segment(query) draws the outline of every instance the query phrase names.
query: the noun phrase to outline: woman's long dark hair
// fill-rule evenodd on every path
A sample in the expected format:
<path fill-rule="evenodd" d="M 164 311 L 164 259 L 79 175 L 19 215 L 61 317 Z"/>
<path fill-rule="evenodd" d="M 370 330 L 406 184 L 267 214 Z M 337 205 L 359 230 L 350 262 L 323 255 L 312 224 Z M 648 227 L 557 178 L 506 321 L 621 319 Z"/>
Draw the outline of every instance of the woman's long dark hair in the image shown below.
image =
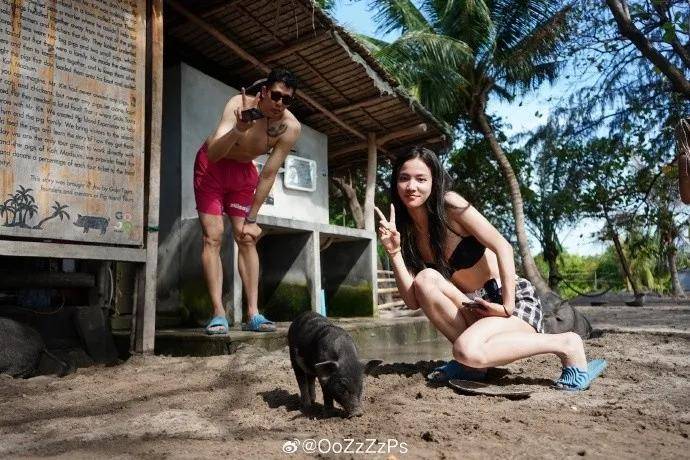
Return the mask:
<path fill-rule="evenodd" d="M 401 235 L 401 244 L 403 257 L 407 267 L 416 274 L 426 267 L 417 247 L 412 220 L 397 191 L 397 186 L 400 170 L 405 162 L 417 158 L 424 162 L 429 168 L 431 172 L 432 184 L 431 193 L 425 204 L 428 215 L 429 239 L 434 258 L 433 262 L 438 270 L 447 278 L 452 272 L 445 260 L 443 247 L 449 226 L 446 211 L 445 196 L 452 186 L 452 180 L 441 164 L 436 154 L 432 151 L 416 145 L 407 153 L 398 157 L 394 164 L 391 179 L 390 198 L 395 207 L 396 213 L 396 226 Z"/>

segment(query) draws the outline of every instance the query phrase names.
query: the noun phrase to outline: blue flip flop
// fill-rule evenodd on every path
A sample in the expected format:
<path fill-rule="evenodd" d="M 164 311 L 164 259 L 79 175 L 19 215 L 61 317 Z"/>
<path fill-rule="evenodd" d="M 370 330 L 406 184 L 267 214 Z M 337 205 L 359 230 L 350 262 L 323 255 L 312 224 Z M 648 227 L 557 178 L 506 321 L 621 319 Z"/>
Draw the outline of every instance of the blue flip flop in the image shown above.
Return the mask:
<path fill-rule="evenodd" d="M 487 375 L 487 370 L 475 370 L 467 368 L 455 360 L 452 360 L 447 363 L 434 369 L 434 370 L 426 376 L 428 380 L 433 383 L 445 383 L 452 380 L 484 381 Z"/>
<path fill-rule="evenodd" d="M 602 359 L 595 359 L 587 363 L 587 372 L 574 366 L 570 366 L 564 367 L 560 378 L 554 382 L 554 388 L 559 390 L 570 391 L 579 391 L 586 390 L 590 385 L 592 381 L 603 373 L 607 366 L 606 360 Z"/>
<path fill-rule="evenodd" d="M 206 327 L 205 331 L 207 335 L 220 335 L 227 334 L 229 326 L 226 316 L 214 316 L 210 321 Z M 210 329 L 215 327 L 219 329 Z"/>
<path fill-rule="evenodd" d="M 252 316 L 248 322 L 242 326 L 242 331 L 263 332 L 272 332 L 276 331 L 276 326 L 274 322 L 270 321 L 260 314 L 255 314 L 257 315 Z"/>

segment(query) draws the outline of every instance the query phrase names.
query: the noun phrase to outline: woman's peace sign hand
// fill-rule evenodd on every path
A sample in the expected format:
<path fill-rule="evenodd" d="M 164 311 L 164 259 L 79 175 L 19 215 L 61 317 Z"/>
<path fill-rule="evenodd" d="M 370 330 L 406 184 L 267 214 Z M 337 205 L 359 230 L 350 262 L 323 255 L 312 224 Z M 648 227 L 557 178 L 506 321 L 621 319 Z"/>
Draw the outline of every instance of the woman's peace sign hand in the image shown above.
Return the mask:
<path fill-rule="evenodd" d="M 401 250 L 401 242 L 400 233 L 397 231 L 395 221 L 395 207 L 391 202 L 390 209 L 390 220 L 386 219 L 385 215 L 375 206 L 375 210 L 380 217 L 379 228 L 379 235 L 381 242 L 385 249 L 389 254 L 393 255 Z"/>

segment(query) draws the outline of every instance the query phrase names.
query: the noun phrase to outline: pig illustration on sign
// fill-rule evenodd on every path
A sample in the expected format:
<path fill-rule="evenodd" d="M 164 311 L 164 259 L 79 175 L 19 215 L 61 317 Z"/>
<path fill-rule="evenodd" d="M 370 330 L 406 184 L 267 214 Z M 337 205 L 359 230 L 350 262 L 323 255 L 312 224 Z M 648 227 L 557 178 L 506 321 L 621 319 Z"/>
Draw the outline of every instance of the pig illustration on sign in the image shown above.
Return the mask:
<path fill-rule="evenodd" d="M 326 410 L 332 409 L 334 400 L 344 409 L 348 417 L 361 416 L 363 412 L 361 400 L 363 389 L 363 374 L 368 373 L 381 363 L 380 359 L 364 362 L 359 360 L 356 346 L 351 336 L 343 329 L 335 325 L 323 316 L 311 311 L 300 314 L 292 323 L 288 332 L 288 342 L 291 362 L 300 391 L 302 410 L 306 412 L 312 411 L 315 401 L 315 379 L 318 378 L 322 391 Z"/>
<path fill-rule="evenodd" d="M 88 233 L 89 229 L 100 229 L 100 233 L 101 235 L 105 234 L 108 226 L 109 220 L 103 217 L 91 216 L 83 216 L 78 213 L 76 222 L 74 222 L 74 226 L 83 227 L 83 233 Z"/>

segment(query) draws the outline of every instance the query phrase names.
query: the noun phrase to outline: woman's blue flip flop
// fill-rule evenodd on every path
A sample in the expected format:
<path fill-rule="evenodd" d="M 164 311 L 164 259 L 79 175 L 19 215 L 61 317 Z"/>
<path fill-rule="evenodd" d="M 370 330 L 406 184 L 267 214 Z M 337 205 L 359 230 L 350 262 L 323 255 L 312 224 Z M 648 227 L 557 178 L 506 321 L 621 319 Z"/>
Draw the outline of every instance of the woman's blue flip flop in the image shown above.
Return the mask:
<path fill-rule="evenodd" d="M 226 316 L 215 316 L 209 322 L 205 329 L 206 334 L 211 335 L 218 335 L 227 334 L 229 326 Z"/>
<path fill-rule="evenodd" d="M 570 366 L 564 367 L 560 378 L 554 382 L 554 388 L 566 391 L 577 391 L 586 390 L 594 379 L 601 375 L 608 365 L 605 359 L 596 359 L 589 362 L 588 363 L 586 372 L 574 366 Z"/>
<path fill-rule="evenodd" d="M 447 363 L 434 369 L 434 370 L 426 376 L 428 380 L 433 383 L 444 383 L 450 380 L 482 381 L 486 379 L 487 371 L 485 370 L 475 370 L 467 368 L 455 360 L 452 360 Z"/>

